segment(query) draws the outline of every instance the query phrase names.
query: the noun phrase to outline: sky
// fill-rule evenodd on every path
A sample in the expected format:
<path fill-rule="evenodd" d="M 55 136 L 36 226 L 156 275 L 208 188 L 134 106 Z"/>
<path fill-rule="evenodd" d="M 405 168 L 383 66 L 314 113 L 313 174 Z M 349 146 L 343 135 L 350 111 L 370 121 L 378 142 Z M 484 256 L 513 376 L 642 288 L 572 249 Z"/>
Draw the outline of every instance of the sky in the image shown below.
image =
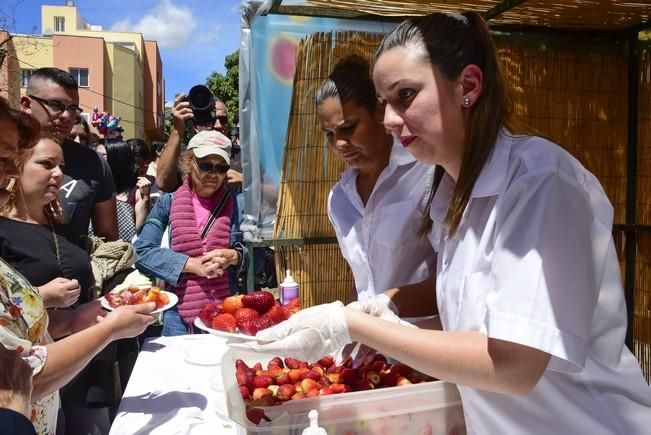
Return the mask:
<path fill-rule="evenodd" d="M 163 74 L 166 81 L 166 103 L 170 106 L 176 93 L 188 91 L 194 84 L 203 83 L 214 70 L 224 74 L 224 57 L 238 49 L 240 33 L 240 20 L 239 7 L 242 0 L 76 0 L 75 4 L 80 13 L 89 24 L 101 25 L 104 30 L 133 31 L 142 33 L 146 39 L 157 40 L 163 64 Z M 1 0 L 0 5 L 0 17 L 10 32 L 29 34 L 41 34 L 41 5 L 64 5 L 66 0 Z"/>

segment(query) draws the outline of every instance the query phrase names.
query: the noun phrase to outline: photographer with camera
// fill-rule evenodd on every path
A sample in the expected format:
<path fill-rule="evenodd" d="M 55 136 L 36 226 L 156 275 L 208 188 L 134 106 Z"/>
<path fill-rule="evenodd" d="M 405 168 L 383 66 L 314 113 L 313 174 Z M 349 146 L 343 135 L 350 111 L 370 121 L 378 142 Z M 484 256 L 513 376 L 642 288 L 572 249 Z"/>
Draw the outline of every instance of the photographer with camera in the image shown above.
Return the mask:
<path fill-rule="evenodd" d="M 161 190 L 169 192 L 176 190 L 181 182 L 180 178 L 179 163 L 181 151 L 181 144 L 184 138 L 188 140 L 198 132 L 205 130 L 215 130 L 227 136 L 229 131 L 228 115 L 226 105 L 220 100 L 214 97 L 208 88 L 202 85 L 195 85 L 187 95 L 180 94 L 176 97 L 172 112 L 174 129 L 172 131 L 159 160 L 156 176 L 156 184 Z M 230 187 L 239 192 L 242 182 L 242 173 L 230 168 L 227 177 L 227 182 Z"/>

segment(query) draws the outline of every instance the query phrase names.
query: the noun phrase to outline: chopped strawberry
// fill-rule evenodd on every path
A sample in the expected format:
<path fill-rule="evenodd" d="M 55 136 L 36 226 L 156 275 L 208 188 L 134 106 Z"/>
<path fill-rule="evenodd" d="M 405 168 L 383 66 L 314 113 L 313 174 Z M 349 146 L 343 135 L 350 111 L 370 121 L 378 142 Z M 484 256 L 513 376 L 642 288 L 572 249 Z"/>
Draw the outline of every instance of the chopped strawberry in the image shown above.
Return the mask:
<path fill-rule="evenodd" d="M 251 308 L 255 309 L 261 315 L 267 312 L 272 307 L 275 305 L 275 299 L 273 295 L 269 292 L 265 291 L 255 291 L 242 297 L 242 303 L 244 307 Z"/>
<path fill-rule="evenodd" d="M 227 332 L 236 332 L 236 321 L 233 315 L 226 313 L 216 315 L 212 321 L 212 328 L 215 329 Z"/>
<path fill-rule="evenodd" d="M 257 330 L 258 331 L 266 329 L 272 326 L 274 326 L 272 320 L 264 315 L 253 321 L 254 325 Z"/>
<path fill-rule="evenodd" d="M 273 324 L 277 324 L 287 319 L 289 317 L 286 317 L 286 312 L 279 306 L 275 305 L 264 315 L 268 317 L 269 317 L 273 323 Z"/>
<path fill-rule="evenodd" d="M 240 308 L 235 312 L 234 316 L 238 323 L 241 321 L 246 321 L 253 320 L 259 317 L 259 313 L 255 310 L 251 308 Z"/>
<path fill-rule="evenodd" d="M 211 325 L 213 320 L 218 314 L 222 314 L 223 311 L 220 311 L 217 304 L 212 303 L 208 303 L 199 312 L 198 316 L 202 321 L 206 325 Z"/>
<path fill-rule="evenodd" d="M 249 320 L 241 321 L 237 322 L 237 326 L 242 333 L 249 335 L 254 336 L 257 334 L 258 330 L 255 323 L 257 319 L 252 319 L 254 320 Z"/>

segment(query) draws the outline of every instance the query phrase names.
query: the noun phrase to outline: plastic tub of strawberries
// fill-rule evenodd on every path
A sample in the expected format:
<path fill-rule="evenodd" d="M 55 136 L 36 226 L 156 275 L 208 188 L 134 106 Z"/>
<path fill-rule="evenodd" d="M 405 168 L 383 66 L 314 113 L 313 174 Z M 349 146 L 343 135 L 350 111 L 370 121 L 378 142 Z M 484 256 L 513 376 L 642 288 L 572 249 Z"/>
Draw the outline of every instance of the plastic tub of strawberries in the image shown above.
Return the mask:
<path fill-rule="evenodd" d="M 310 363 L 264 354 L 231 349 L 223 357 L 221 370 L 230 418 L 243 427 L 246 433 L 300 434 L 309 424 L 308 413 L 314 409 L 318 411 L 318 424 L 330 434 L 344 434 L 357 435 L 374 434 L 425 435 L 430 434 L 461 435 L 466 433 L 460 395 L 455 385 L 440 381 L 424 381 L 424 376 L 401 364 L 392 364 L 380 356 L 353 369 L 349 361 L 337 366 L 329 356 Z"/>

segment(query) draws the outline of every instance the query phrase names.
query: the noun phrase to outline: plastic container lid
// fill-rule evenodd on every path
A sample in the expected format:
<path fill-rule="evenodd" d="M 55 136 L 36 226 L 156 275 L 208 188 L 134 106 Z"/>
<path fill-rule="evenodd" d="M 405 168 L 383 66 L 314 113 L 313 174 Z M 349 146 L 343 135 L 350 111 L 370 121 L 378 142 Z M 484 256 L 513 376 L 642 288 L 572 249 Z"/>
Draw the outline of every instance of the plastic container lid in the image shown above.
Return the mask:
<path fill-rule="evenodd" d="M 282 281 L 281 286 L 286 287 L 297 286 L 297 284 L 292 275 L 290 269 L 286 269 L 286 275 L 283 282 Z"/>
<path fill-rule="evenodd" d="M 310 424 L 310 426 L 306 428 L 302 431 L 302 435 L 328 435 L 327 432 L 324 428 L 318 426 L 318 412 L 314 409 L 309 412 L 308 416 Z"/>

